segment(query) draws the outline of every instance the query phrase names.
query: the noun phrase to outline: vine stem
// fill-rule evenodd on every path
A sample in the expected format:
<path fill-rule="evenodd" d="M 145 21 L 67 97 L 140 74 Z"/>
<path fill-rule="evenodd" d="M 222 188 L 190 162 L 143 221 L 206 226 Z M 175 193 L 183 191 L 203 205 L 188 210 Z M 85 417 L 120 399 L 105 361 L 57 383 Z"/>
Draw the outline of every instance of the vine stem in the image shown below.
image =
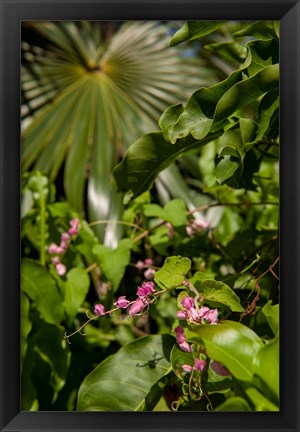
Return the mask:
<path fill-rule="evenodd" d="M 265 205 L 279 205 L 279 203 L 273 202 L 246 202 L 226 203 L 216 202 L 214 203 L 208 204 L 188 211 L 186 212 L 186 216 L 194 214 L 193 213 L 206 210 L 212 207 L 223 206 L 241 206 L 246 205 L 244 206 Z M 135 243 L 140 240 L 149 235 L 149 233 L 153 231 L 161 226 L 165 225 L 168 221 L 162 221 L 147 230 L 143 230 L 143 232 L 134 238 L 133 241 Z M 142 230 L 141 227 L 140 230 Z"/>
<path fill-rule="evenodd" d="M 266 205 L 274 205 L 278 206 L 280 204 L 277 202 L 266 201 L 264 202 L 229 202 L 227 203 L 217 202 L 198 207 L 187 212 L 188 215 L 195 213 L 193 212 L 203 211 L 208 209 L 212 207 L 223 206 L 247 206 Z"/>
<path fill-rule="evenodd" d="M 102 315 L 96 315 L 92 317 L 89 314 L 89 310 L 86 311 L 86 315 L 88 319 L 88 321 L 87 321 L 76 330 L 68 335 L 65 331 L 64 337 L 70 345 L 70 343 L 69 338 L 76 334 L 77 333 L 79 333 L 83 335 L 81 332 L 84 327 L 92 321 L 101 317 L 101 316 L 110 315 L 121 308 L 117 307 L 106 312 Z M 153 298 L 151 299 L 147 305 L 148 306 L 152 304 L 156 301 L 157 297 L 166 292 L 174 288 L 174 287 L 165 290 L 159 291 L 158 291 L 153 294 Z M 134 301 L 129 302 L 127 306 L 127 308 L 135 302 L 137 300 L 132 300 Z M 137 314 L 136 316 L 140 315 L 141 314 Z"/>
<path fill-rule="evenodd" d="M 259 299 L 261 288 L 259 284 L 259 282 L 266 274 L 270 272 L 277 280 L 279 280 L 278 276 L 276 274 L 273 270 L 273 269 L 277 264 L 279 261 L 280 257 L 277 257 L 273 263 L 268 267 L 268 269 L 264 272 L 256 279 L 254 287 L 248 297 L 249 298 L 255 289 L 257 290 L 257 294 L 256 295 L 251 303 L 241 315 L 240 320 L 239 319 L 240 323 L 244 316 L 245 316 L 255 311 L 256 307 L 256 304 Z"/>
<path fill-rule="evenodd" d="M 115 220 L 96 220 L 98 221 L 94 221 L 86 225 L 90 227 L 91 227 L 95 225 L 106 224 L 110 224 L 110 223 L 114 224 L 118 224 L 127 226 L 132 227 L 144 232 L 145 231 L 146 231 L 145 229 L 136 224 L 130 223 L 125 221 Z"/>

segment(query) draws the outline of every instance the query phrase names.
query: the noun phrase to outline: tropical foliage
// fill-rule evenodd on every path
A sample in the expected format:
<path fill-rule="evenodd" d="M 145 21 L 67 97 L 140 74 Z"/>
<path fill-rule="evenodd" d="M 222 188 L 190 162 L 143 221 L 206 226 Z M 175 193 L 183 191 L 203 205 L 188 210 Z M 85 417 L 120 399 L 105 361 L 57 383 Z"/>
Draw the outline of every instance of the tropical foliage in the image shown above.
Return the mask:
<path fill-rule="evenodd" d="M 23 123 L 22 150 L 22 295 L 21 302 L 22 410 L 142 411 L 277 411 L 279 407 L 279 293 L 278 211 L 279 185 L 279 30 L 277 21 L 252 22 L 193 21 L 180 23 L 140 22 L 116 23 L 63 22 L 24 23 L 22 38 L 22 101 Z"/>

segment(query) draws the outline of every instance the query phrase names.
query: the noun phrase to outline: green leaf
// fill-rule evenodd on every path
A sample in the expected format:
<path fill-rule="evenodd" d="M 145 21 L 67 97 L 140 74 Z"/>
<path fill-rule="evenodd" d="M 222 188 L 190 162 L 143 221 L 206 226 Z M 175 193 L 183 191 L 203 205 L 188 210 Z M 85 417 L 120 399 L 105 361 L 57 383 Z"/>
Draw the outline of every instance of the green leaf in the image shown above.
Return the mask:
<path fill-rule="evenodd" d="M 206 386 L 208 394 L 219 393 L 226 393 L 231 389 L 232 385 L 232 378 L 227 376 L 227 377 L 222 376 L 214 372 L 210 365 L 208 372 L 208 378 Z"/>
<path fill-rule="evenodd" d="M 46 260 L 46 251 L 47 241 L 49 237 L 48 227 L 47 222 L 48 214 L 46 205 L 50 197 L 50 190 L 49 179 L 40 172 L 36 172 L 30 176 L 27 185 L 28 189 L 31 190 L 33 199 L 37 207 L 38 207 L 39 213 L 36 219 L 36 223 L 38 231 L 38 240 L 40 252 L 40 261 L 43 266 Z"/>
<path fill-rule="evenodd" d="M 235 71 L 227 78 L 219 83 L 209 87 L 201 88 L 192 95 L 188 101 L 182 113 L 179 117 L 173 117 L 173 130 L 170 141 L 173 144 L 179 139 L 186 137 L 190 134 L 196 139 L 202 139 L 211 131 L 214 121 L 214 117 L 218 104 L 222 101 L 222 97 L 241 81 L 242 77 L 242 71 Z M 237 99 L 233 96 L 230 101 L 226 102 L 227 109 L 230 103 L 232 107 L 234 107 L 235 99 Z M 164 132 L 165 127 L 164 123 L 161 121 L 161 127 Z M 225 108 L 224 103 L 220 105 L 223 110 Z M 222 118 L 227 118 L 228 114 Z M 221 114 L 218 120 L 221 120 Z M 168 128 L 170 123 L 170 118 L 169 120 Z"/>
<path fill-rule="evenodd" d="M 112 287 L 115 292 L 118 288 L 119 284 L 125 272 L 126 267 L 130 261 L 130 257 L 131 239 L 122 239 L 119 244 L 117 248 L 113 250 L 105 246 L 101 245 L 94 245 L 93 252 L 97 258 L 100 266 L 108 280 L 112 282 Z"/>
<path fill-rule="evenodd" d="M 85 270 L 80 268 L 72 268 L 66 275 L 67 280 L 64 284 L 65 295 L 64 302 L 65 309 L 68 316 L 71 321 L 74 318 L 78 312 L 79 307 L 81 306 L 85 299 L 89 289 L 90 281 L 88 276 Z"/>
<path fill-rule="evenodd" d="M 179 227 L 185 225 L 186 219 L 186 209 L 184 201 L 181 199 L 175 199 L 170 201 L 165 205 L 164 209 L 168 218 L 168 221 L 175 227 Z"/>
<path fill-rule="evenodd" d="M 154 249 L 161 255 L 164 256 L 168 256 L 169 254 L 168 252 L 171 240 L 169 234 L 169 229 L 165 226 L 160 226 L 149 236 L 149 240 Z"/>
<path fill-rule="evenodd" d="M 251 77 L 242 80 L 243 76 L 242 71 L 235 71 L 227 79 L 216 85 L 198 90 L 189 100 L 183 112 L 177 117 L 173 112 L 174 116 L 171 123 L 169 114 L 166 126 L 161 120 L 161 126 L 165 136 L 171 137 L 171 142 L 177 144 L 171 147 L 159 133 L 148 134 L 133 144 L 126 154 L 122 162 L 115 168 L 114 173 L 119 189 L 123 191 L 131 190 L 133 198 L 148 189 L 159 173 L 177 158 L 188 151 L 198 148 L 215 139 L 221 132 L 212 135 L 208 135 L 211 131 L 221 127 L 223 122 L 232 114 L 256 100 L 266 92 L 278 89 L 279 76 L 278 71 L 278 65 L 272 65 L 266 67 Z M 231 161 L 229 157 L 224 157 L 225 162 L 220 163 L 218 175 L 223 181 L 231 177 L 239 167 L 239 161 Z M 192 137 L 185 138 L 191 133 Z M 239 173 L 236 183 L 238 185 Z M 169 133 L 172 128 L 172 134 Z"/>
<path fill-rule="evenodd" d="M 251 381 L 253 378 L 253 361 L 259 352 L 263 344 L 257 342 L 257 335 L 252 331 L 239 323 L 232 325 L 232 321 L 226 321 L 222 324 L 193 326 L 192 331 L 186 332 L 187 339 L 191 342 L 204 344 L 207 355 L 211 358 L 223 364 L 235 378 L 244 381 Z"/>
<path fill-rule="evenodd" d="M 175 124 L 174 119 L 177 119 L 182 113 L 184 109 L 181 103 L 177 105 L 174 105 L 170 107 L 169 107 L 164 111 L 159 120 L 159 125 L 163 133 L 163 136 L 165 140 L 171 142 L 172 138 L 173 130 Z"/>
<path fill-rule="evenodd" d="M 184 41 L 197 39 L 200 37 L 205 36 L 213 32 L 223 25 L 227 21 L 187 21 L 180 30 L 178 30 L 172 38 L 170 42 L 170 46 L 174 46 Z"/>
<path fill-rule="evenodd" d="M 77 411 L 140 411 L 144 409 L 146 399 L 151 391 L 152 387 L 164 376 L 170 372 L 171 368 L 169 360 L 171 349 L 174 343 L 174 338 L 167 335 L 155 335 L 142 338 L 128 344 L 120 349 L 117 353 L 112 355 L 106 359 L 93 371 L 86 377 L 79 389 Z"/>
<path fill-rule="evenodd" d="M 37 263 L 36 261 L 28 259 L 24 259 L 22 263 L 21 273 L 22 281 L 22 289 L 34 303 L 42 318 L 47 322 L 51 324 L 56 324 L 60 323 L 63 317 L 62 298 L 54 281 L 50 275 L 47 269 Z"/>
<path fill-rule="evenodd" d="M 152 184 L 158 174 L 183 154 L 192 150 L 197 149 L 219 137 L 218 133 L 212 134 L 200 141 L 196 141 L 190 137 L 180 140 L 173 146 L 163 138 L 162 133 L 153 133 L 144 136 L 132 144 L 121 163 L 117 165 L 114 170 L 114 174 L 118 187 L 120 191 L 131 191 L 130 196 L 131 199 L 146 191 Z"/>
<path fill-rule="evenodd" d="M 239 298 L 229 286 L 222 282 L 213 280 L 204 280 L 201 284 L 200 288 L 198 289 L 200 294 L 204 299 L 220 303 L 230 308 L 234 312 L 243 312 L 244 308 L 241 306 Z"/>
<path fill-rule="evenodd" d="M 268 411 L 279 411 L 279 407 L 277 406 L 269 400 L 259 391 L 255 388 L 246 386 L 245 390 L 244 388 L 245 393 L 250 400 L 254 406 L 256 412 L 263 411 L 263 412 Z"/>
<path fill-rule="evenodd" d="M 269 39 L 275 36 L 273 21 L 256 21 L 254 22 L 253 22 L 248 25 L 243 25 L 241 29 L 237 31 L 233 34 L 234 37 L 255 36 L 261 39 Z"/>
<path fill-rule="evenodd" d="M 257 126 L 253 120 L 245 118 L 240 118 L 238 123 L 231 128 L 225 131 L 218 141 L 217 152 L 219 156 L 229 155 L 230 156 L 234 156 L 242 159 L 244 155 L 245 151 L 246 144 L 254 140 L 257 130 Z"/>
<path fill-rule="evenodd" d="M 34 350 L 38 353 L 42 360 L 50 366 L 51 372 L 50 384 L 53 388 L 54 392 L 54 399 L 56 398 L 58 393 L 65 384 L 70 362 L 70 358 L 71 354 L 67 343 L 64 337 L 65 330 L 63 327 L 47 323 L 39 319 L 35 324 L 35 331 L 33 335 L 32 341 L 34 344 Z"/>
<path fill-rule="evenodd" d="M 225 60 L 230 62 L 239 63 L 245 59 L 247 52 L 247 51 L 246 47 L 236 42 L 223 42 L 219 43 L 214 43 L 207 45 L 204 46 L 205 49 L 211 51 L 219 56 L 224 58 Z"/>
<path fill-rule="evenodd" d="M 143 206 L 144 212 L 147 217 L 156 217 L 164 220 L 171 223 L 175 227 L 179 227 L 185 225 L 186 217 L 186 209 L 184 201 L 180 199 L 175 199 L 170 201 L 165 205 L 164 209 L 156 204 L 146 204 Z"/>
<path fill-rule="evenodd" d="M 191 262 L 189 258 L 178 256 L 171 257 L 167 257 L 165 261 L 162 268 L 155 273 L 154 280 L 162 289 L 168 289 L 181 284 L 183 281 L 185 276 L 189 271 L 191 266 Z"/>
<path fill-rule="evenodd" d="M 252 340 L 257 344 L 258 344 L 262 347 L 264 346 L 263 342 L 257 334 L 247 326 L 235 321 L 228 320 L 224 320 L 223 323 L 239 332 L 243 335 Z"/>
<path fill-rule="evenodd" d="M 250 41 L 247 45 L 248 51 L 248 55 L 245 61 L 244 67 L 247 67 L 248 77 L 252 76 L 263 69 L 268 66 L 273 65 L 279 62 L 279 42 L 277 38 L 265 40 L 258 40 Z"/>
<path fill-rule="evenodd" d="M 240 159 L 232 156 L 226 155 L 217 165 L 215 169 L 215 175 L 217 179 L 220 184 L 227 183 L 229 179 L 234 182 L 234 186 L 238 187 L 240 178 L 242 173 Z"/>
<path fill-rule="evenodd" d="M 279 109 L 279 96 L 277 91 L 272 92 L 268 92 L 262 99 L 259 105 L 258 112 L 258 119 L 259 131 L 256 140 L 260 140 L 264 137 L 271 125 L 271 121 L 275 112 Z"/>
<path fill-rule="evenodd" d="M 39 403 L 37 397 L 37 392 L 32 380 L 32 373 L 36 364 L 38 355 L 33 349 L 29 346 L 25 356 L 21 373 L 21 409 L 24 411 L 38 411 Z"/>
<path fill-rule="evenodd" d="M 213 126 L 225 120 L 236 111 L 246 106 L 263 94 L 269 91 L 277 89 L 279 78 L 278 65 L 271 65 L 249 78 L 241 81 L 242 77 L 242 71 L 235 71 L 225 80 L 211 87 L 199 89 L 189 100 L 183 112 L 178 118 L 174 126 L 171 143 L 175 143 L 177 139 L 183 138 L 190 134 L 196 139 L 202 139 L 212 130 Z"/>
<path fill-rule="evenodd" d="M 30 303 L 28 297 L 23 293 L 21 293 L 21 356 L 22 364 L 25 357 L 27 349 L 28 343 L 27 344 L 27 339 L 32 327 L 32 324 L 29 315 L 30 307 Z"/>
<path fill-rule="evenodd" d="M 221 404 L 217 406 L 214 410 L 215 411 L 226 411 L 237 412 L 252 411 L 250 407 L 246 401 L 241 397 L 231 397 Z"/>
<path fill-rule="evenodd" d="M 268 343 L 259 351 L 254 359 L 253 372 L 255 375 L 259 376 L 262 381 L 266 383 L 277 399 L 279 401 L 279 338 L 277 337 Z"/>
<path fill-rule="evenodd" d="M 274 335 L 274 336 L 278 336 L 279 332 L 279 304 L 273 305 L 272 307 L 271 302 L 272 304 L 271 299 L 262 307 L 261 311 L 265 316 L 272 331 Z"/>

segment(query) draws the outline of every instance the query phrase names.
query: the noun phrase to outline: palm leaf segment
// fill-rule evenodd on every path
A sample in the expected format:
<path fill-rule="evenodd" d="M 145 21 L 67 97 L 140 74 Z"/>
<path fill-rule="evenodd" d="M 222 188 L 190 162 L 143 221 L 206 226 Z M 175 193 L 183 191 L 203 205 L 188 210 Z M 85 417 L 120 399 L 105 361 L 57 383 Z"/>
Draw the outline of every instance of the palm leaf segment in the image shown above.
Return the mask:
<path fill-rule="evenodd" d="M 34 39 L 22 43 L 22 109 L 23 127 L 30 118 L 28 127 L 24 127 L 22 139 L 22 170 L 35 169 L 47 173 L 53 180 L 64 166 L 64 185 L 66 196 L 70 204 L 79 211 L 83 210 L 85 191 L 87 190 L 89 220 L 106 219 L 118 216 L 121 205 L 121 199 L 111 186 L 111 171 L 126 148 L 141 135 L 157 128 L 157 121 L 165 107 L 184 100 L 201 83 L 201 69 L 198 62 L 181 49 L 168 47 L 170 36 L 167 26 L 154 22 L 126 22 L 107 40 L 101 40 L 101 22 L 37 22 L 25 23 L 24 35 L 35 33 Z M 106 243 L 113 245 L 114 232 L 111 239 L 107 238 Z M 98 234 L 103 238 L 104 232 L 99 227 Z"/>

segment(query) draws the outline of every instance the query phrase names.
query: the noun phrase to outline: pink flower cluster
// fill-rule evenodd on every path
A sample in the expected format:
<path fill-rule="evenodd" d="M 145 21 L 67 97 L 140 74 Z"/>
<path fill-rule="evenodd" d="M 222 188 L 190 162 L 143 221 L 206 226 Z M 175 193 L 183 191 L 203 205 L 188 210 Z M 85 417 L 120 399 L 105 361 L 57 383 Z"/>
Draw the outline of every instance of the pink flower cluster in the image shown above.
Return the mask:
<path fill-rule="evenodd" d="M 156 270 L 150 266 L 154 265 L 153 264 L 153 262 L 151 258 L 148 258 L 144 260 L 146 261 L 139 260 L 136 264 L 136 268 L 137 268 L 140 270 L 147 268 L 146 269 L 144 273 L 144 277 L 148 280 L 152 280 L 156 272 Z"/>
<path fill-rule="evenodd" d="M 51 254 L 63 255 L 68 248 L 70 241 L 73 236 L 78 235 L 79 225 L 80 221 L 77 217 L 69 222 L 70 228 L 68 231 L 61 234 L 60 246 L 55 243 L 51 243 L 48 248 L 48 253 Z M 51 260 L 55 267 L 58 274 L 62 276 L 66 273 L 67 269 L 65 265 L 61 263 L 60 257 L 56 256 L 51 259 Z"/>
<path fill-rule="evenodd" d="M 206 306 L 198 308 L 193 298 L 189 296 L 185 296 L 181 303 L 185 310 L 181 310 L 177 312 L 177 317 L 181 320 L 187 320 L 190 322 L 198 324 L 205 324 L 207 323 L 212 324 L 216 324 L 218 319 L 218 309 L 210 309 Z"/>
<path fill-rule="evenodd" d="M 126 296 L 120 296 L 114 304 L 116 309 L 125 309 L 130 305 L 129 312 L 129 316 L 134 316 L 138 314 L 144 310 L 144 308 L 150 304 L 149 296 L 155 292 L 154 287 L 154 282 L 148 281 L 143 283 L 141 287 L 138 287 L 137 294 L 138 298 L 134 301 L 130 301 L 126 299 Z M 105 307 L 101 304 L 97 304 L 94 309 L 94 314 L 98 316 L 104 315 L 107 313 L 113 312 L 111 311 L 105 312 Z"/>
<path fill-rule="evenodd" d="M 190 236 L 204 230 L 207 230 L 210 226 L 210 222 L 198 217 L 193 220 L 190 225 L 186 227 L 186 231 L 188 235 L 189 236 Z"/>
<path fill-rule="evenodd" d="M 176 337 L 176 341 L 179 345 L 182 350 L 186 352 L 190 352 L 192 351 L 192 347 L 188 343 L 185 336 L 183 327 L 179 326 L 178 326 L 174 329 Z"/>
<path fill-rule="evenodd" d="M 207 361 L 196 358 L 194 362 L 194 365 L 192 366 L 186 364 L 182 366 L 182 369 L 186 372 L 190 372 L 194 370 L 202 372 L 204 369 L 206 365 L 206 362 Z"/>

